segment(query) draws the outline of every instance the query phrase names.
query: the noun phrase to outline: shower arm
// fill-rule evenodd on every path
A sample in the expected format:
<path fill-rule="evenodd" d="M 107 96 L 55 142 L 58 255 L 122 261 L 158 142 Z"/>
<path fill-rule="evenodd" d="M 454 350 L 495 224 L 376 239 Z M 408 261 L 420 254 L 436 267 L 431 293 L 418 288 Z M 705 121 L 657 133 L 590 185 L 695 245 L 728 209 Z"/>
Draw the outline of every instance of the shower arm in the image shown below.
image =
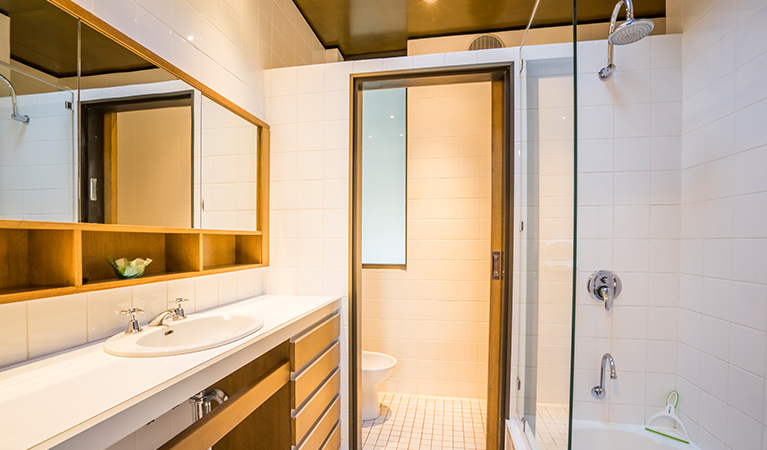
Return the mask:
<path fill-rule="evenodd" d="M 619 0 L 616 4 L 612 13 L 608 37 L 614 33 L 616 26 L 617 18 L 621 8 L 624 4 L 626 8 L 626 21 L 634 19 L 633 5 L 632 0 Z M 614 45 L 608 38 L 608 63 L 606 67 L 599 72 L 599 76 L 604 80 L 610 76 L 615 67 L 613 64 L 613 55 Z"/>
<path fill-rule="evenodd" d="M 5 82 L 9 89 L 11 95 L 12 107 L 12 119 L 25 123 L 29 123 L 29 116 L 25 115 L 21 115 L 18 113 L 16 95 L 15 90 L 12 84 L 9 79 L 5 77 L 1 72 L 0 74 L 0 78 Z"/>

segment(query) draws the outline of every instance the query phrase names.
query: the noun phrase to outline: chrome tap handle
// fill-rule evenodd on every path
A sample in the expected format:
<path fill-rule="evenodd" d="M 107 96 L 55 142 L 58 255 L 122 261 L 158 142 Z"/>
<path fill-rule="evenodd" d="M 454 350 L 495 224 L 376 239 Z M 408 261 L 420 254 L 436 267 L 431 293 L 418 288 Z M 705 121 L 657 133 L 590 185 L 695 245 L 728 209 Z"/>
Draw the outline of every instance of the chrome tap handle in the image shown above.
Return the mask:
<path fill-rule="evenodd" d="M 121 310 L 120 313 L 122 315 L 130 315 L 130 319 L 125 332 L 127 334 L 131 334 L 140 332 L 142 330 L 138 321 L 136 320 L 135 315 L 144 313 L 143 309 L 134 307 L 126 310 Z"/>
<path fill-rule="evenodd" d="M 133 319 L 135 319 L 135 315 L 138 314 L 143 314 L 144 310 L 140 308 L 134 308 L 136 307 L 125 310 L 121 310 L 120 313 L 122 315 L 131 315 Z"/>
<path fill-rule="evenodd" d="M 189 299 L 179 298 L 175 298 L 177 299 L 171 300 L 171 303 L 176 303 L 176 307 L 174 311 L 176 315 L 176 320 L 186 318 L 185 312 L 184 311 L 182 307 L 182 303 L 187 301 L 188 303 Z"/>
<path fill-rule="evenodd" d="M 605 270 L 600 270 L 592 274 L 589 279 L 587 285 L 587 289 L 590 295 L 593 299 L 604 303 L 606 311 L 610 311 L 614 300 L 620 295 L 622 288 L 622 283 L 618 275 L 613 272 Z"/>

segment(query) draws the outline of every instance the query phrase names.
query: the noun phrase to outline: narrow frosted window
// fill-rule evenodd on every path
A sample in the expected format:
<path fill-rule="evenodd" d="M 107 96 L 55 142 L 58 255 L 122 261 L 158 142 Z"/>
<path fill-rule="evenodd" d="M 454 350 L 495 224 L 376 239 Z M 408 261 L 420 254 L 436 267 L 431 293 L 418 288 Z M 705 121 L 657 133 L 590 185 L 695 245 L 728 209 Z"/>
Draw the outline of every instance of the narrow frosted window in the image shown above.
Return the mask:
<path fill-rule="evenodd" d="M 381 265 L 405 265 L 406 259 L 406 88 L 363 91 L 362 114 L 362 263 Z"/>

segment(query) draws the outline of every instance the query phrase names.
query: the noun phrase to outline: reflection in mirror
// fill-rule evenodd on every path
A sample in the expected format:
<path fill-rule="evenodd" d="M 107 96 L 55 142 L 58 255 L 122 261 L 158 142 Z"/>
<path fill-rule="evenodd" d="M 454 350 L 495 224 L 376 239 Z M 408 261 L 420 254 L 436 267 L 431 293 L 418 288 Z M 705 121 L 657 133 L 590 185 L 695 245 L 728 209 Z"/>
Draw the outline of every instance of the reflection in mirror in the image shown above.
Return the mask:
<path fill-rule="evenodd" d="M 71 222 L 75 221 L 76 190 L 73 182 L 75 173 L 74 114 L 75 92 L 47 81 L 34 72 L 0 63 L 0 127 L 0 219 Z"/>
<path fill-rule="evenodd" d="M 80 208 L 82 222 L 169 227 L 192 227 L 192 114 L 193 91 L 184 91 L 83 101 L 80 108 L 82 145 L 81 158 L 82 163 L 81 190 L 88 193 Z"/>
<path fill-rule="evenodd" d="M 70 222 L 75 221 L 76 190 L 74 180 L 76 169 L 74 134 L 75 118 L 72 106 L 75 102 L 77 49 L 77 20 L 42 0 L 1 0 L 0 5 L 0 219 L 57 221 Z M 56 35 L 55 39 L 46 39 L 52 32 Z"/>
<path fill-rule="evenodd" d="M 80 222 L 187 228 L 193 227 L 193 121 L 195 93 L 192 88 L 169 73 L 145 61 L 125 48 L 104 37 L 87 25 L 82 24 L 82 74 L 80 80 L 80 178 Z"/>
<path fill-rule="evenodd" d="M 238 230 L 257 231 L 258 207 L 258 127 L 211 100 L 203 96 L 201 125 L 202 133 L 202 227 L 207 229 Z"/>
<path fill-rule="evenodd" d="M 13 219 L 72 222 L 76 220 L 98 223 L 176 227 L 196 227 L 256 231 L 258 226 L 258 127 L 216 103 L 170 73 L 158 67 L 45 0 L 0 0 L 0 72 L 16 90 L 18 114 L 31 116 L 28 124 L 14 119 L 11 92 L 0 79 L 0 219 Z M 82 55 L 78 61 L 78 44 Z"/>

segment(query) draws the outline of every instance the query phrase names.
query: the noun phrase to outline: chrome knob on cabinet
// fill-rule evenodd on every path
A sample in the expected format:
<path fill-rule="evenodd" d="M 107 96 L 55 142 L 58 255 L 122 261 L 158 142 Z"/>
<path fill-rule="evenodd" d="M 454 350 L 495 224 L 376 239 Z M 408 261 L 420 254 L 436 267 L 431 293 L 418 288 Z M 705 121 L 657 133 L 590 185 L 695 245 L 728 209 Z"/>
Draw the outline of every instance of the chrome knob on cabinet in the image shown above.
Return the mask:
<path fill-rule="evenodd" d="M 622 284 L 618 275 L 613 272 L 605 270 L 599 270 L 591 275 L 588 281 L 587 289 L 592 298 L 605 304 L 606 312 L 611 310 L 613 301 L 620 295 L 622 288 Z"/>

